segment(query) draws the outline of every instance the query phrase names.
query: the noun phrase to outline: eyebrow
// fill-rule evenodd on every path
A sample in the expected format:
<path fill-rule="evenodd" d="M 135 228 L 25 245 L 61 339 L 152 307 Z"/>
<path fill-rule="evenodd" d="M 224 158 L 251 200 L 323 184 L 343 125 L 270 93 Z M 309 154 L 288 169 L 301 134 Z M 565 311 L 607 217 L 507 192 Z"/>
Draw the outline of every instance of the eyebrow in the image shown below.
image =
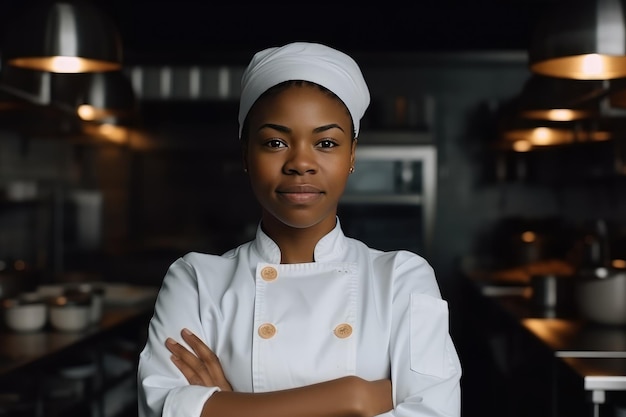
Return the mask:
<path fill-rule="evenodd" d="M 285 126 L 271 123 L 265 123 L 259 127 L 258 131 L 259 131 L 265 128 L 269 128 L 285 133 L 289 133 L 293 130 Z M 333 124 L 324 125 L 313 129 L 313 133 L 318 133 L 326 131 L 335 128 L 342 130 L 340 131 L 345 131 L 342 127 L 337 124 L 333 123 Z"/>

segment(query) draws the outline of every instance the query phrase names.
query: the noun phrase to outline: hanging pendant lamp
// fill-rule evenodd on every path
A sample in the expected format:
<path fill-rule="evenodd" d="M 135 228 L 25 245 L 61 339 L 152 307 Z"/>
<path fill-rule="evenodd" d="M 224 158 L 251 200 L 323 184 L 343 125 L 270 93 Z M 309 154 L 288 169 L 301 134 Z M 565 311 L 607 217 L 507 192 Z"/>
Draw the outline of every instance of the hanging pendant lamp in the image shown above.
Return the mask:
<path fill-rule="evenodd" d="M 111 21 L 95 7 L 86 2 L 60 2 L 34 8 L 13 21 L 7 32 L 3 58 L 8 65 L 43 71 L 63 73 L 97 72 L 117 70 L 122 66 L 122 47 L 120 37 Z"/>
<path fill-rule="evenodd" d="M 521 92 L 517 98 L 517 104 L 520 117 L 532 119 L 563 122 L 588 118 L 599 114 L 599 102 L 607 93 L 602 81 L 594 80 L 576 80 L 535 75 L 528 78 Z"/>
<path fill-rule="evenodd" d="M 77 74 L 55 74 L 52 95 L 53 104 L 69 108 L 84 121 L 114 122 L 129 121 L 137 117 L 138 111 L 138 105 L 131 82 L 121 70 L 104 72 Z"/>
<path fill-rule="evenodd" d="M 529 67 L 532 72 L 547 76 L 585 80 L 602 80 L 626 77 L 626 21 L 624 0 L 575 0 L 555 2 L 552 6 L 538 22 L 533 33 L 529 49 Z"/>
<path fill-rule="evenodd" d="M 93 139 L 119 144 L 128 144 L 131 133 L 131 128 L 137 124 L 138 114 L 138 102 L 131 83 L 127 76 L 121 71 L 104 72 L 80 74 L 55 74 L 53 97 L 53 104 L 65 108 L 71 108 L 75 116 L 81 120 L 82 133 Z"/>

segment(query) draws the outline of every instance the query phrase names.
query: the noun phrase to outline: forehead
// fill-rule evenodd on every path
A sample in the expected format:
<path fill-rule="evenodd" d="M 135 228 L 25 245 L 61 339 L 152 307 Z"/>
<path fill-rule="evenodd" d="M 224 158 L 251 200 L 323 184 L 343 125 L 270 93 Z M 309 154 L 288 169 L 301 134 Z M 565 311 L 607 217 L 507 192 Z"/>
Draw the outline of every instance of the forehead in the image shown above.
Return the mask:
<path fill-rule="evenodd" d="M 278 111 L 292 110 L 296 107 L 306 105 L 311 106 L 318 105 L 329 112 L 338 112 L 344 115 L 349 115 L 349 111 L 343 102 L 332 92 L 316 84 L 307 82 L 293 82 L 283 83 L 268 90 L 259 98 L 249 112 L 249 116 L 274 113 Z"/>

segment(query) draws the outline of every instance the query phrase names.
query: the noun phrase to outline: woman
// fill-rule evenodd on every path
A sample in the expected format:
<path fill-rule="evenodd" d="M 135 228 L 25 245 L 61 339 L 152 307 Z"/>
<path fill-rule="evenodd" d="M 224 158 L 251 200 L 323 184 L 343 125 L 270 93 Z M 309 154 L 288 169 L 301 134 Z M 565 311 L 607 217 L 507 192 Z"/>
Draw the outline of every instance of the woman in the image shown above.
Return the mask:
<path fill-rule="evenodd" d="M 348 56 L 324 45 L 298 42 L 256 53 L 243 75 L 239 118 L 244 170 L 248 173 L 251 187 L 262 209 L 256 238 L 220 256 L 190 253 L 174 262 L 165 276 L 150 324 L 147 344 L 139 357 L 139 416 L 299 417 L 362 416 L 460 416 L 460 364 L 448 331 L 448 308 L 442 298 L 432 269 L 422 257 L 407 251 L 380 252 L 344 235 L 337 214 L 337 206 L 355 162 L 360 121 L 369 103 L 369 92 L 358 65 Z"/>

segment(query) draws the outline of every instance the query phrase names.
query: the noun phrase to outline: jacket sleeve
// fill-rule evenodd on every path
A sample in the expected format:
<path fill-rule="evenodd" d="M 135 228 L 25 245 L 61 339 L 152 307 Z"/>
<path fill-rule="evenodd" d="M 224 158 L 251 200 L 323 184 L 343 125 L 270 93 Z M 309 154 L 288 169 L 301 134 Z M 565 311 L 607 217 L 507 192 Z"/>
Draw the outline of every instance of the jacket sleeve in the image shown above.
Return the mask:
<path fill-rule="evenodd" d="M 193 267 L 181 257 L 173 263 L 168 270 L 164 279 L 156 301 L 154 312 L 149 324 L 147 342 L 139 357 L 138 374 L 138 392 L 139 400 L 138 409 L 140 417 L 174 416 L 179 417 L 198 417 L 205 402 L 219 388 L 215 387 L 190 386 L 183 375 L 170 360 L 171 353 L 165 346 L 165 339 L 171 337 L 184 344 L 180 337 L 181 329 L 187 328 L 199 335 L 204 334 L 201 323 L 197 276 Z"/>
<path fill-rule="evenodd" d="M 394 409 L 383 416 L 388 417 L 416 417 L 420 416 L 456 417 L 460 416 L 461 393 L 460 388 L 461 368 L 460 361 L 449 332 L 449 314 L 447 302 L 442 299 L 432 268 L 424 259 L 412 254 L 402 253 L 396 260 L 393 275 L 392 329 L 390 348 Z"/>

